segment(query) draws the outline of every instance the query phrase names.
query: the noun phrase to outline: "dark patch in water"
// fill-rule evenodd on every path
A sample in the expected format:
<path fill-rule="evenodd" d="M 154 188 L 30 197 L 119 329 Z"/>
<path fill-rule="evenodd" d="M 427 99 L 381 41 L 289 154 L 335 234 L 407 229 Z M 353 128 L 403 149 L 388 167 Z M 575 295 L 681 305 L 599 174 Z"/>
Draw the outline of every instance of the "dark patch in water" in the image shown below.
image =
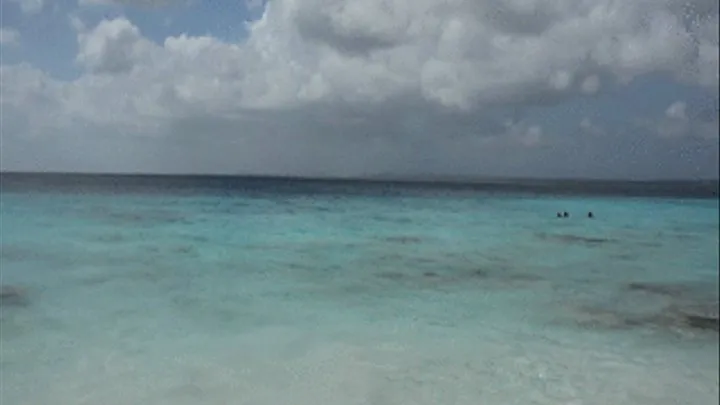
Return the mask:
<path fill-rule="evenodd" d="M 112 211 L 111 209 L 103 207 L 94 207 L 91 211 L 91 216 L 96 219 L 105 220 L 116 223 L 125 224 L 159 225 L 177 223 L 189 223 L 184 216 L 172 211 L 157 209 L 138 212 L 120 211 Z"/>
<path fill-rule="evenodd" d="M 513 287 L 524 288 L 530 283 L 535 283 L 545 280 L 541 276 L 533 274 L 513 272 L 502 269 L 495 269 L 477 268 L 473 270 L 466 270 L 455 271 L 441 267 L 435 267 L 433 268 L 416 268 L 411 271 L 406 272 L 398 271 L 388 271 L 375 273 L 375 277 L 396 282 L 411 283 L 415 283 L 422 288 L 428 287 L 428 283 L 433 286 L 444 285 L 460 285 L 464 284 L 478 288 L 503 288 Z"/>
<path fill-rule="evenodd" d="M 176 253 L 186 254 L 193 253 L 195 250 L 193 246 L 189 246 L 185 245 L 183 246 L 178 246 L 174 248 L 173 247 L 173 252 Z"/>
<path fill-rule="evenodd" d="M 310 270 L 314 269 L 314 267 L 304 263 L 300 263 L 292 262 L 293 263 L 288 263 L 287 266 L 289 269 L 298 270 Z"/>
<path fill-rule="evenodd" d="M 36 255 L 33 250 L 26 248 L 16 246 L 12 245 L 2 244 L 0 247 L 0 258 L 10 261 L 22 261 L 31 258 Z"/>
<path fill-rule="evenodd" d="M 386 237 L 384 240 L 387 242 L 406 244 L 421 243 L 422 241 L 423 240 L 419 237 L 411 236 L 393 236 L 389 237 Z"/>
<path fill-rule="evenodd" d="M 437 265 L 438 265 L 438 260 L 436 259 L 425 257 L 414 257 L 407 261 L 412 264 L 417 264 L 418 266 Z"/>
<path fill-rule="evenodd" d="M 667 312 L 683 319 L 687 325 L 697 329 L 710 330 L 719 332 L 718 324 L 719 320 L 720 304 L 717 300 L 688 305 L 676 304 L 668 307 Z"/>
<path fill-rule="evenodd" d="M 110 243 L 116 243 L 121 242 L 125 240 L 125 238 L 122 234 L 116 233 L 112 234 L 109 234 L 99 235 L 94 238 L 94 240 L 101 242 Z"/>
<path fill-rule="evenodd" d="M 388 254 L 384 254 L 381 256 L 377 257 L 377 261 L 381 262 L 386 261 L 398 261 L 403 260 L 404 256 L 398 253 L 390 253 Z"/>
<path fill-rule="evenodd" d="M 592 245 L 603 244 L 613 242 L 613 239 L 594 237 L 588 237 L 579 235 L 565 234 L 558 234 L 538 233 L 537 236 L 541 239 L 548 240 L 552 240 L 569 244 L 578 244 L 576 243 Z"/>
<path fill-rule="evenodd" d="M 630 261 L 636 260 L 640 257 L 636 254 L 628 253 L 615 253 L 608 256 L 614 259 Z"/>
<path fill-rule="evenodd" d="M 512 281 L 531 282 L 535 282 L 542 281 L 543 277 L 534 274 L 524 273 L 510 273 L 504 276 L 506 279 Z"/>
<path fill-rule="evenodd" d="M 513 272 L 502 269 L 496 269 L 488 270 L 483 268 L 479 268 L 474 270 L 459 273 L 439 274 L 432 279 L 441 280 L 451 284 L 466 284 L 481 288 L 497 289 L 498 288 L 526 288 L 529 284 L 533 284 L 545 280 L 541 276 L 532 274 Z"/>
<path fill-rule="evenodd" d="M 0 247 L 0 257 L 1 259 L 13 262 L 34 261 L 34 260 L 51 262 L 56 263 L 69 260 L 61 254 L 46 250 L 41 247 L 31 247 L 24 244 L 2 244 Z M 78 258 L 74 257 L 70 260 L 75 260 Z"/>
<path fill-rule="evenodd" d="M 654 241 L 643 240 L 643 241 L 636 242 L 636 245 L 641 247 L 650 248 L 658 248 L 663 246 L 662 242 Z"/>
<path fill-rule="evenodd" d="M 337 264 L 332 264 L 334 265 L 329 265 L 327 268 L 328 271 L 338 271 L 342 270 L 342 266 L 341 266 Z"/>
<path fill-rule="evenodd" d="M 210 241 L 209 240 L 209 238 L 199 235 L 193 235 L 189 236 L 189 239 L 193 240 L 193 241 L 202 243 Z"/>
<path fill-rule="evenodd" d="M 385 222 L 399 224 L 409 224 L 413 223 L 413 219 L 409 218 L 396 216 L 379 214 L 380 215 L 374 215 L 369 219 L 372 221 L 381 222 Z"/>
<path fill-rule="evenodd" d="M 643 319 L 635 315 L 625 314 L 615 310 L 604 308 L 589 306 L 580 306 L 573 311 L 579 316 L 575 320 L 578 325 L 589 328 L 618 329 L 625 329 L 633 327 L 638 327 L 644 325 Z"/>
<path fill-rule="evenodd" d="M 16 307 L 27 306 L 29 303 L 29 299 L 26 291 L 19 287 L 6 285 L 0 287 L 0 303 L 3 307 L 7 306 Z"/>
<path fill-rule="evenodd" d="M 691 291 L 689 287 L 681 285 L 673 284 L 648 283 L 640 282 L 633 282 L 628 284 L 627 288 L 632 291 L 640 291 L 660 295 L 672 297 L 679 297 Z"/>
<path fill-rule="evenodd" d="M 490 281 L 499 282 L 505 284 L 515 285 L 519 283 L 536 282 L 544 280 L 544 278 L 538 275 L 527 273 L 521 273 L 509 271 L 505 269 L 488 270 L 482 269 L 476 269 L 470 273 L 471 277 Z"/>
<path fill-rule="evenodd" d="M 691 330 L 713 332 L 719 332 L 718 301 L 716 300 L 701 301 L 690 304 L 682 302 L 675 302 L 668 305 L 663 305 L 653 310 L 640 313 L 602 306 L 583 305 L 575 308 L 575 313 L 580 316 L 575 319 L 576 323 L 585 327 L 615 329 L 646 328 L 664 330 L 670 332 L 676 330 Z"/>
<path fill-rule="evenodd" d="M 158 253 L 160 252 L 160 248 L 158 246 L 152 245 L 146 245 L 142 248 L 147 252 L 152 253 Z"/>
<path fill-rule="evenodd" d="M 489 277 L 489 272 L 483 269 L 477 269 L 473 271 L 472 271 L 471 275 L 474 277 L 485 278 Z"/>
<path fill-rule="evenodd" d="M 674 306 L 667 307 L 657 318 L 659 322 L 670 326 L 690 328 L 690 329 L 714 332 L 718 332 L 719 321 L 716 302 L 714 305 L 706 305 L 706 308 L 686 308 Z M 710 307 L 714 306 L 714 310 Z"/>
<path fill-rule="evenodd" d="M 701 329 L 715 331 L 720 331 L 720 323 L 718 318 L 703 316 L 692 315 L 688 315 L 685 317 L 689 326 L 697 329 Z"/>
<path fill-rule="evenodd" d="M 377 277 L 390 280 L 396 280 L 394 281 L 405 279 L 406 275 L 402 273 L 398 272 L 382 272 L 376 274 Z"/>

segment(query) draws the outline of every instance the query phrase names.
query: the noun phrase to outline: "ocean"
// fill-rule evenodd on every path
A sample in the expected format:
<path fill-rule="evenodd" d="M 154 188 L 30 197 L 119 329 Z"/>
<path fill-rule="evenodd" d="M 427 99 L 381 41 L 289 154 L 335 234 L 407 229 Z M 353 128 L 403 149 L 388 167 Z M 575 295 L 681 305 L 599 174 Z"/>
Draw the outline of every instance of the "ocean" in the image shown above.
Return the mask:
<path fill-rule="evenodd" d="M 1 178 L 1 221 L 0 404 L 5 405 L 238 404 L 257 405 L 354 404 L 613 405 L 718 404 L 718 250 L 720 222 L 716 183 L 536 182 L 501 181 L 458 185 L 440 183 L 331 181 L 269 178 L 41 175 L 5 174 Z"/>

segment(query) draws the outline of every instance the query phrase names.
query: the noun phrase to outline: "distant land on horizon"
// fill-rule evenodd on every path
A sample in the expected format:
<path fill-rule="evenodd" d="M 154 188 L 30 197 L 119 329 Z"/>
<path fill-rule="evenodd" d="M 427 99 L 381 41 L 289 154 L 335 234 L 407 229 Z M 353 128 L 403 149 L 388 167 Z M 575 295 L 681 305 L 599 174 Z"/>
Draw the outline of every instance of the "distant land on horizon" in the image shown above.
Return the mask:
<path fill-rule="evenodd" d="M 184 174 L 50 172 L 21 172 L 1 171 L 0 176 L 0 187 L 7 191 L 42 191 L 157 192 L 177 190 L 265 191 L 295 193 L 328 193 L 339 192 L 338 187 L 355 185 L 382 190 L 385 194 L 389 189 L 398 190 L 440 189 L 459 190 L 471 190 L 502 193 L 627 196 L 710 198 L 717 198 L 720 181 L 716 179 L 681 179 L 633 180 L 586 178 L 527 178 L 431 175 L 376 175 L 360 177 L 308 177 L 284 175 Z"/>

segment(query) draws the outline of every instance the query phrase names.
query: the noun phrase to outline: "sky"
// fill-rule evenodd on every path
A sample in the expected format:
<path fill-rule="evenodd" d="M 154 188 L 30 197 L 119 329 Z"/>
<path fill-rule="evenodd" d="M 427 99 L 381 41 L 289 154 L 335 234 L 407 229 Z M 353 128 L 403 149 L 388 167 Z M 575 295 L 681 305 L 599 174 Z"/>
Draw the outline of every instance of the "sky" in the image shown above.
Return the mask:
<path fill-rule="evenodd" d="M 0 169 L 6 171 L 51 171 L 231 174 L 352 177 L 383 176 L 575 177 L 636 179 L 718 178 L 718 51 L 718 0 L 86 0 L 3 0 L 0 4 Z"/>

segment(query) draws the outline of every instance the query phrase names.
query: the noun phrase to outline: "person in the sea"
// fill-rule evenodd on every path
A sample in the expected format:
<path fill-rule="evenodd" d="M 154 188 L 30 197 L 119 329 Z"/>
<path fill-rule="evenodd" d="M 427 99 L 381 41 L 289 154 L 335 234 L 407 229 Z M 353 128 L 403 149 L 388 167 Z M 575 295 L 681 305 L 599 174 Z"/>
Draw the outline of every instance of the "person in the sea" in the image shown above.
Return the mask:
<path fill-rule="evenodd" d="M 587 218 L 594 218 L 594 215 L 592 211 L 588 212 L 587 216 L 589 217 Z"/>
<path fill-rule="evenodd" d="M 566 210 L 565 212 L 564 210 L 563 215 L 564 218 L 568 218 L 569 216 L 569 214 Z"/>

